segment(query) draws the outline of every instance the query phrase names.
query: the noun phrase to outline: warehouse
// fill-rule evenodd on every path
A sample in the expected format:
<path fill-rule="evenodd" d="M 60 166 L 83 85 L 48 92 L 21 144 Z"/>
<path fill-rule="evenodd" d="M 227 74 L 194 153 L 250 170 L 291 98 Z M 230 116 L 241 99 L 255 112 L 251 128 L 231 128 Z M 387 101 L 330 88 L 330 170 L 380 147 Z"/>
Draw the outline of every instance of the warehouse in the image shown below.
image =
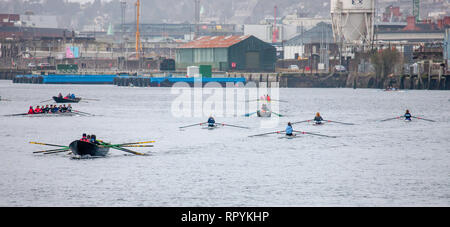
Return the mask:
<path fill-rule="evenodd" d="M 276 56 L 276 49 L 270 44 L 266 43 L 259 39 L 253 36 L 205 36 L 199 38 L 180 47 L 177 51 L 176 63 L 178 69 L 184 69 L 189 66 L 211 65 L 213 70 L 228 71 L 264 72 L 272 72 L 275 70 Z"/>

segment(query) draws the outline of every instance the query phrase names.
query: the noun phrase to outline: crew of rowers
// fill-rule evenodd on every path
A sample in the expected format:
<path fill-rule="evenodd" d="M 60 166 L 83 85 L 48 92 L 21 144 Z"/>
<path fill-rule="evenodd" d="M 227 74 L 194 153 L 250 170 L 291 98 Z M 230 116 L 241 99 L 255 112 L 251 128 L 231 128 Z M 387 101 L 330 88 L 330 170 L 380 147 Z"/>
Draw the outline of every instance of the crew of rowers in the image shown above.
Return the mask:
<path fill-rule="evenodd" d="M 80 141 L 85 142 L 91 143 L 99 145 L 100 143 L 97 141 L 96 136 L 97 135 L 87 135 L 85 132 L 82 136 L 82 139 L 81 137 Z"/>
<path fill-rule="evenodd" d="M 271 97 L 267 94 L 267 95 L 262 96 L 261 95 L 260 100 L 265 101 L 271 102 L 269 101 L 271 101 Z"/>
<path fill-rule="evenodd" d="M 28 113 L 29 114 L 39 114 L 58 113 L 67 113 L 72 112 L 72 107 L 69 103 L 67 107 L 64 103 L 64 105 L 60 105 L 59 107 L 56 105 L 50 105 L 42 106 L 42 108 L 39 106 L 33 109 L 33 106 L 30 106 Z"/>
<path fill-rule="evenodd" d="M 61 93 L 59 93 L 58 98 L 69 99 L 76 99 L 76 96 L 74 94 L 70 94 L 70 93 L 64 97 L 63 96 Z"/>

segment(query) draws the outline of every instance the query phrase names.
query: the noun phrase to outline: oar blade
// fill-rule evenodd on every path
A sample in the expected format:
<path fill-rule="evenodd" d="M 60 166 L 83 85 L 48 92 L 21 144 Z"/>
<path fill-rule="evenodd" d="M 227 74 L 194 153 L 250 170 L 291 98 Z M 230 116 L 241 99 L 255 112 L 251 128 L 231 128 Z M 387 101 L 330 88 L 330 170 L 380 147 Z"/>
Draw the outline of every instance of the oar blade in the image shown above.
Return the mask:
<path fill-rule="evenodd" d="M 67 148 L 67 146 L 59 145 L 50 144 L 35 142 L 30 142 L 28 143 L 36 145 L 49 146 L 58 147 Z"/>

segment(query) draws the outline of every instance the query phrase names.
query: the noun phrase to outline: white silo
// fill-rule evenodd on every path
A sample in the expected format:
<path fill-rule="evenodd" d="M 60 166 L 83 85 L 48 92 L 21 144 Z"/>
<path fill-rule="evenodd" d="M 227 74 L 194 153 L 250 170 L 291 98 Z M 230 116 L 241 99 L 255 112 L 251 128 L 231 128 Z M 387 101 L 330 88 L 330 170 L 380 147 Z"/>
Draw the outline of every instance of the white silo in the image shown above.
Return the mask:
<path fill-rule="evenodd" d="M 333 30 L 336 42 L 343 42 L 344 44 L 361 45 L 370 43 L 373 37 L 373 24 L 375 9 L 375 0 L 331 0 L 331 14 L 333 25 Z"/>

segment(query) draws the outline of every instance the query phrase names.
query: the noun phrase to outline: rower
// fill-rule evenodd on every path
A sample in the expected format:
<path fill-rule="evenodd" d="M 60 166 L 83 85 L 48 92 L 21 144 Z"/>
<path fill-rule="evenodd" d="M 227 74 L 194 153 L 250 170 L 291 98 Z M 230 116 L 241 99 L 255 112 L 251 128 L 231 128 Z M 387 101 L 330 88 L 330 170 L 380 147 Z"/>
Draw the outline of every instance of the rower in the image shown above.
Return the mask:
<path fill-rule="evenodd" d="M 64 104 L 62 108 L 61 107 L 61 112 L 64 113 L 66 113 L 68 109 L 67 108 L 65 104 Z"/>
<path fill-rule="evenodd" d="M 265 112 L 269 111 L 269 109 L 266 104 L 263 104 L 262 106 L 262 110 Z"/>
<path fill-rule="evenodd" d="M 41 110 L 40 106 L 37 106 L 35 110 L 34 109 L 35 114 L 39 114 L 42 113 L 42 108 Z"/>
<path fill-rule="evenodd" d="M 79 140 L 83 142 L 89 142 L 87 140 L 87 136 L 85 132 L 82 136 L 82 139 Z"/>
<path fill-rule="evenodd" d="M 61 104 L 58 108 L 58 112 L 62 112 L 62 106 Z"/>
<path fill-rule="evenodd" d="M 404 116 L 405 118 L 405 120 L 410 121 L 412 121 L 411 117 L 412 119 L 412 116 L 409 110 L 406 110 L 406 112 Z"/>
<path fill-rule="evenodd" d="M 271 98 L 268 94 L 266 97 L 267 102 L 268 101 L 271 102 Z"/>
<path fill-rule="evenodd" d="M 293 133 L 293 128 L 291 123 L 289 122 L 287 127 L 286 130 L 286 136 L 294 136 Z"/>
<path fill-rule="evenodd" d="M 72 93 L 70 97 L 72 98 L 70 99 L 75 99 L 77 97 L 73 94 Z"/>
<path fill-rule="evenodd" d="M 43 112 L 45 113 L 49 113 L 49 105 L 46 105 L 44 109 L 43 107 Z"/>
<path fill-rule="evenodd" d="M 91 135 L 87 135 L 86 142 L 89 142 L 90 144 L 91 140 Z"/>
<path fill-rule="evenodd" d="M 62 94 L 63 93 L 59 93 L 58 97 L 61 98 L 63 97 Z"/>
<path fill-rule="evenodd" d="M 72 108 L 71 104 L 68 104 L 67 110 L 68 112 L 72 112 Z"/>
<path fill-rule="evenodd" d="M 318 112 L 315 117 L 314 120 L 315 124 L 320 124 L 318 125 L 322 124 L 322 120 L 323 122 L 324 120 L 320 114 L 319 112 Z"/>
<path fill-rule="evenodd" d="M 35 114 L 33 107 L 34 106 L 30 106 L 28 113 L 29 114 Z"/>
<path fill-rule="evenodd" d="M 210 116 L 208 120 L 208 127 L 215 127 L 216 122 L 214 118 L 211 116 Z"/>
<path fill-rule="evenodd" d="M 59 110 L 57 106 L 58 105 L 53 105 L 52 109 L 51 110 L 52 113 L 57 113 Z"/>

